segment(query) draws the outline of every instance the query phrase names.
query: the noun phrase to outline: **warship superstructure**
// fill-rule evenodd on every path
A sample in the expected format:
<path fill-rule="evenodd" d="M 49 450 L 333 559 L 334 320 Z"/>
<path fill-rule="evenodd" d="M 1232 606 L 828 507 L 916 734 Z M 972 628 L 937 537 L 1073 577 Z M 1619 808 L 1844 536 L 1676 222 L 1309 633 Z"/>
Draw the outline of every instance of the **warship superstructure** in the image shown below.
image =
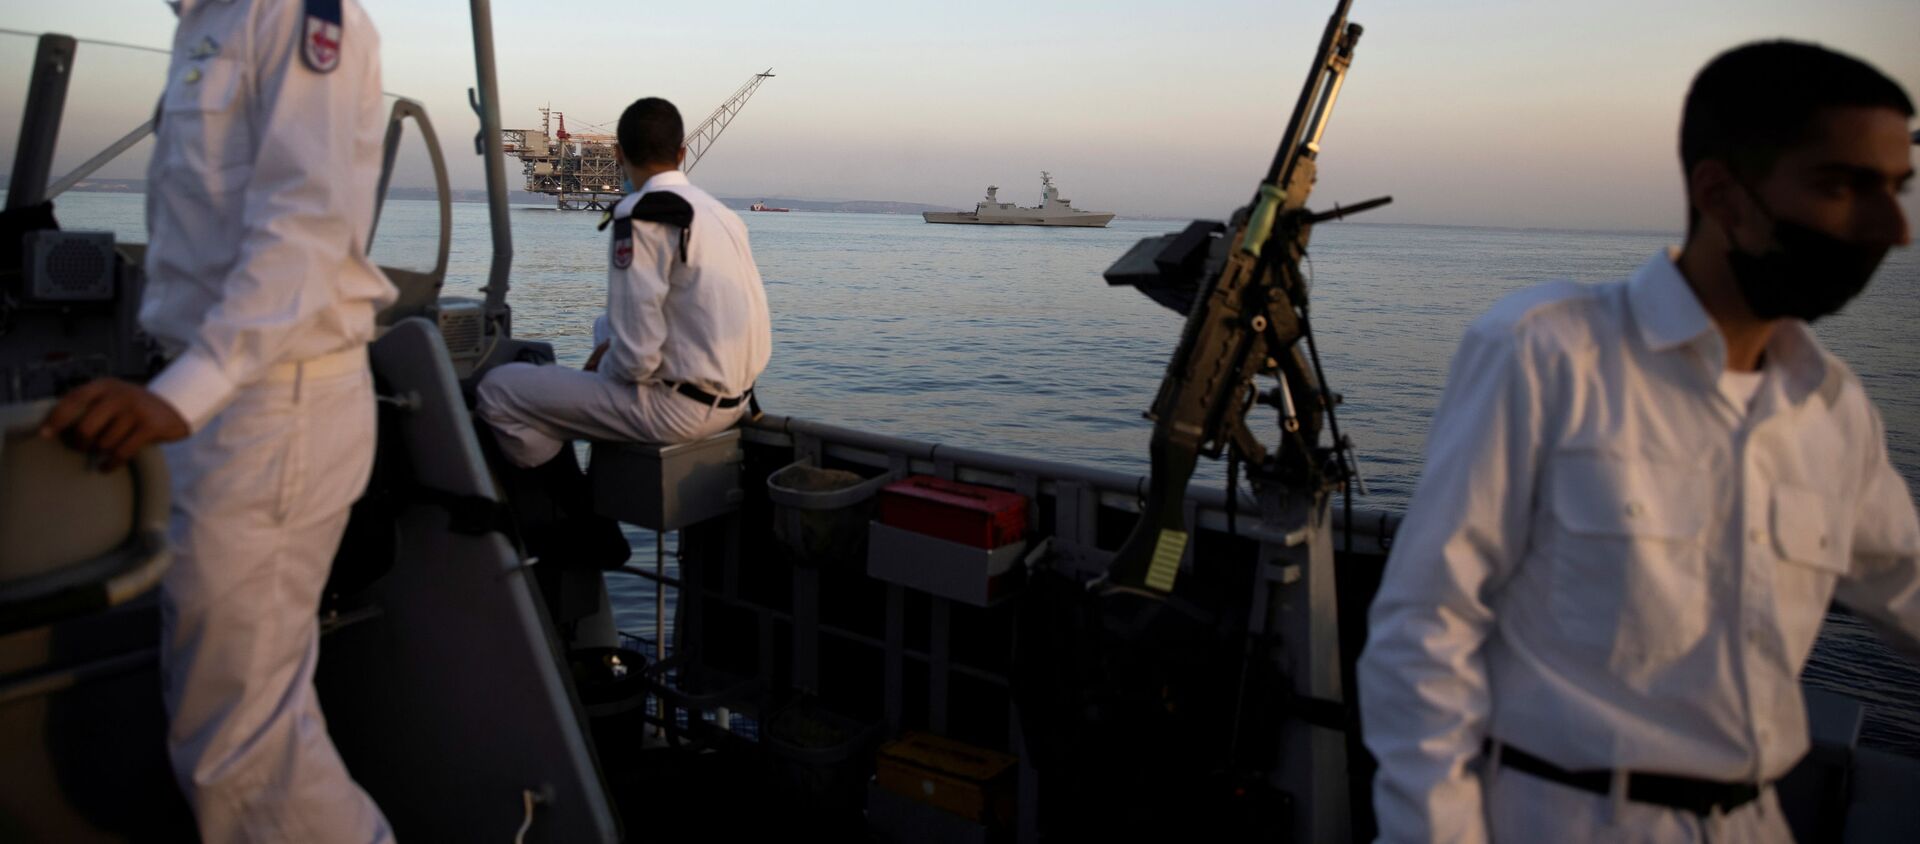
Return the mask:
<path fill-rule="evenodd" d="M 985 198 L 977 203 L 975 211 L 968 212 L 923 212 L 924 221 L 931 223 L 1092 227 L 1105 227 L 1115 215 L 1110 212 L 1087 211 L 1073 208 L 1070 199 L 1061 197 L 1048 172 L 1042 171 L 1043 196 L 1040 206 L 1029 208 L 997 200 L 997 186 L 989 186 Z"/>

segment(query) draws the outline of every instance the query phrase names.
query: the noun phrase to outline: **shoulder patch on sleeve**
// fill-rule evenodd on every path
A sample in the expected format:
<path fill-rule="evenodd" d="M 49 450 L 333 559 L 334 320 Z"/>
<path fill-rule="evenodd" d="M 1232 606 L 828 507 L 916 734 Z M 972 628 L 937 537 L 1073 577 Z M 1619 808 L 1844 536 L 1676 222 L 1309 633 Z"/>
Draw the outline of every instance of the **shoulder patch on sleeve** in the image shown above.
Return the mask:
<path fill-rule="evenodd" d="M 315 73 L 328 74 L 339 66 L 343 47 L 342 0 L 304 0 L 304 20 L 301 39 L 303 62 Z"/>
<path fill-rule="evenodd" d="M 633 253 L 632 232 L 632 224 L 629 218 L 623 217 L 614 221 L 614 229 L 612 243 L 611 262 L 614 268 L 625 270 L 631 265 Z"/>

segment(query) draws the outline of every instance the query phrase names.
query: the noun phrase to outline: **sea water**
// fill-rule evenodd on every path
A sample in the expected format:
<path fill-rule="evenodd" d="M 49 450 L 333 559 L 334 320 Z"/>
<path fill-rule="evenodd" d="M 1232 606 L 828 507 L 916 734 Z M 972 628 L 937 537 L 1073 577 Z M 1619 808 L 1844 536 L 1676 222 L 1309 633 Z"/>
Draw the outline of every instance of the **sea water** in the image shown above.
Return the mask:
<path fill-rule="evenodd" d="M 1108 287 L 1100 273 L 1139 238 L 1180 229 L 1182 221 L 1117 220 L 1105 229 L 932 225 L 905 215 L 744 212 L 773 316 L 774 357 L 758 388 L 767 411 L 906 437 L 1145 474 L 1150 424 L 1143 419 L 1180 332 L 1180 318 L 1130 289 Z M 1469 228 L 1346 222 L 1318 226 L 1310 246 L 1313 317 L 1329 385 L 1344 397 L 1339 422 L 1358 445 L 1369 493 L 1357 506 L 1403 509 L 1421 470 L 1421 450 L 1455 344 L 1468 323 L 1504 294 L 1551 278 L 1595 282 L 1622 278 L 1680 238 L 1678 233 Z M 515 336 L 552 342 L 562 364 L 580 366 L 590 351 L 590 325 L 604 302 L 607 242 L 597 214 L 518 206 L 509 213 L 513 232 L 512 294 Z M 1891 459 L 1910 487 L 1920 488 L 1920 357 L 1913 340 L 1920 320 L 1920 251 L 1894 251 L 1861 299 L 1817 328 L 1822 341 L 1853 367 L 1884 416 Z M 1920 753 L 1920 670 L 1885 648 L 1855 617 L 1831 615 L 1806 672 L 1809 680 L 1868 702 L 1867 742 Z M 435 203 L 394 200 L 384 209 L 373 253 L 382 264 L 411 269 L 431 268 L 438 236 Z M 487 275 L 491 249 L 485 206 L 457 203 L 446 294 L 476 296 Z M 60 217 L 69 228 L 108 228 L 142 242 L 141 196 L 70 193 L 59 201 Z M 651 639 L 656 618 L 653 585 L 633 576 L 609 576 L 621 630 Z M 652 568 L 656 537 L 635 530 L 633 565 Z M 1252 428 L 1272 441 L 1271 411 L 1261 408 Z M 1203 461 L 1199 480 L 1222 480 L 1223 472 Z M 666 571 L 675 573 L 669 536 Z"/>

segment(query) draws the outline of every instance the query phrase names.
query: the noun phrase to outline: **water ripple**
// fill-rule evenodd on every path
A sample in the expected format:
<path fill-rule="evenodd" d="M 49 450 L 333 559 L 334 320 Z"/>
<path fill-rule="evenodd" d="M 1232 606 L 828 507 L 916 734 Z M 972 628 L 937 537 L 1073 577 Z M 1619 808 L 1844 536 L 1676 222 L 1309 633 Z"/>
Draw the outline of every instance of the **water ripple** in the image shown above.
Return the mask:
<path fill-rule="evenodd" d="M 1180 320 L 1130 290 L 1108 288 L 1099 273 L 1140 237 L 1175 230 L 1179 223 L 1118 220 L 1108 229 L 1066 230 L 924 225 L 917 217 L 793 212 L 746 215 L 774 314 L 775 360 L 759 386 L 768 409 L 908 437 L 1145 473 L 1149 427 L 1140 412 L 1151 402 L 1180 329 Z M 1425 434 L 1455 344 L 1465 325 L 1502 294 L 1552 277 L 1594 281 L 1622 277 L 1674 239 L 1668 235 L 1344 224 L 1316 228 L 1311 270 L 1321 349 L 1332 387 L 1346 396 L 1341 421 L 1360 446 L 1375 506 L 1402 507 L 1418 477 Z M 1822 337 L 1855 368 L 1885 418 L 1890 454 L 1910 486 L 1920 482 L 1920 362 L 1911 327 L 1920 324 L 1920 256 L 1910 249 L 1894 253 L 1862 301 L 1819 327 Z M 563 363 L 579 365 L 590 351 L 588 328 L 604 299 L 605 234 L 594 231 L 597 215 L 514 211 L 516 333 L 552 342 Z M 1867 741 L 1920 752 L 1920 674 L 1852 618 L 1831 617 L 1807 670 L 1808 681 L 1869 700 Z M 425 269 L 437 233 L 434 204 L 395 200 L 384 212 L 375 255 L 386 265 Z M 488 246 L 484 206 L 455 203 L 455 240 L 446 293 L 474 296 L 486 278 Z M 71 193 L 62 199 L 62 219 L 73 227 L 111 227 L 129 241 L 145 241 L 139 196 Z M 652 630 L 652 591 L 635 578 L 612 578 L 623 630 Z M 652 534 L 632 532 L 638 558 L 651 562 Z M 1221 466 L 1203 462 L 1200 479 L 1222 481 Z M 1271 442 L 1275 430 L 1269 415 L 1253 427 Z"/>

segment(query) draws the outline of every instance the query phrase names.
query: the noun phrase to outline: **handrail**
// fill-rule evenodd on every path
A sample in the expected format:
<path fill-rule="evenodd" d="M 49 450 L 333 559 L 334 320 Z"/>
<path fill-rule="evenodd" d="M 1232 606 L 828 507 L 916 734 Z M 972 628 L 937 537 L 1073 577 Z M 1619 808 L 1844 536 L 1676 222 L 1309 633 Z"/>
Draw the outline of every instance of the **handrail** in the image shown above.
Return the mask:
<path fill-rule="evenodd" d="M 38 39 L 29 86 L 27 91 L 5 207 L 9 210 L 31 207 L 45 200 L 48 179 L 75 59 L 76 41 L 70 36 L 48 33 Z"/>
<path fill-rule="evenodd" d="M 486 297 L 485 310 L 489 321 L 504 320 L 507 310 L 508 279 L 512 255 L 511 234 L 508 214 L 499 95 L 489 0 L 470 0 L 476 70 L 476 88 L 469 90 L 469 100 L 480 120 L 481 126 L 475 141 L 476 153 L 483 156 L 488 194 L 489 215 L 493 249 L 487 284 L 482 290 Z"/>
<path fill-rule="evenodd" d="M 769 414 L 744 425 L 749 440 L 768 444 L 788 441 L 795 436 L 809 436 L 822 442 L 833 456 L 884 468 L 893 455 L 906 459 L 910 472 L 942 462 L 964 471 L 961 480 L 992 483 L 983 474 L 1001 475 L 1009 479 L 1024 475 L 1043 480 L 1040 491 L 1047 492 L 1058 482 L 1082 484 L 1101 494 L 1104 505 L 1137 513 L 1148 480 L 1147 476 L 1088 466 L 931 443 L 788 416 Z M 1354 537 L 1373 541 L 1382 551 L 1389 547 L 1402 515 L 1383 508 L 1356 508 L 1352 515 Z M 1223 489 L 1195 484 L 1186 489 L 1186 500 L 1195 507 L 1198 526 L 1224 532 L 1228 526 L 1226 493 Z M 1259 513 L 1256 502 L 1243 494 L 1236 503 L 1237 533 L 1256 538 Z M 1333 513 L 1334 536 L 1344 538 L 1347 520 L 1344 508 L 1335 507 Z"/>
<path fill-rule="evenodd" d="M 382 167 L 378 183 L 373 221 L 368 234 L 367 251 L 371 253 L 389 189 L 405 118 L 411 117 L 418 125 L 429 156 L 434 178 L 439 209 L 439 239 L 435 264 L 430 274 L 436 293 L 444 282 L 450 254 L 452 222 L 450 185 L 445 160 L 435 131 L 423 105 L 410 99 L 403 98 L 396 100 L 391 112 L 383 150 Z"/>
<path fill-rule="evenodd" d="M 154 119 L 149 119 L 55 182 L 46 189 L 46 198 L 51 199 L 62 194 L 140 141 L 153 132 L 156 126 Z"/>

